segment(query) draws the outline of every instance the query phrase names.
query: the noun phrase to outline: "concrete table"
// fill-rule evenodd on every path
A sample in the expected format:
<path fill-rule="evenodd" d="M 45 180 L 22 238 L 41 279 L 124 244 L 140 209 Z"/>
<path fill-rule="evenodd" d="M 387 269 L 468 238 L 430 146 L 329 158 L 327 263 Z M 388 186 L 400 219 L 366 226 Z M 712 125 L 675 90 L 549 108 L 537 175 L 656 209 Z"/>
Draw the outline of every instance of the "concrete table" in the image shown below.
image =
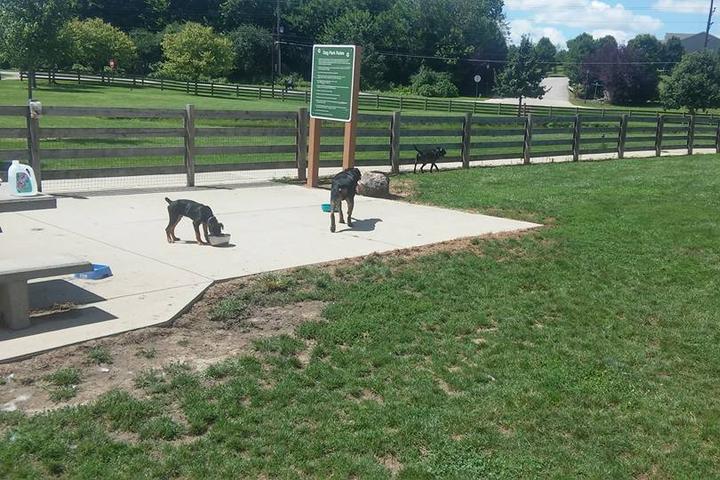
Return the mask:
<path fill-rule="evenodd" d="M 0 213 L 6 213 L 32 210 L 51 209 L 57 208 L 57 198 L 42 194 L 29 197 L 19 197 L 10 195 L 8 186 L 5 183 L 0 186 Z"/>
<path fill-rule="evenodd" d="M 0 261 L 0 320 L 11 329 L 20 329 L 30 326 L 28 288 L 28 280 L 84 272 L 92 270 L 92 264 L 83 260 L 61 256 L 52 256 L 48 258 L 37 259 L 31 256 L 16 258 L 11 258 Z"/>

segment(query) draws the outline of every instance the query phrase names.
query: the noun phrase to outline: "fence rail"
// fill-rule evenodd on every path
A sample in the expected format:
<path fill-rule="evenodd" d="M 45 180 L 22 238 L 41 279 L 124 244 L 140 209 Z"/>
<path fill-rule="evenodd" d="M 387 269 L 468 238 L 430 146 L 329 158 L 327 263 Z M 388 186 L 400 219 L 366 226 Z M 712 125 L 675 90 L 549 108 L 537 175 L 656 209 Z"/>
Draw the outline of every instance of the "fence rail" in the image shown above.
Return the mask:
<path fill-rule="evenodd" d="M 188 186 L 195 186 L 195 173 L 289 169 L 297 169 L 297 178 L 306 179 L 308 122 L 307 108 L 296 111 L 266 112 L 216 110 L 197 110 L 189 104 L 185 109 L 154 109 L 59 107 L 45 108 L 40 118 L 33 117 L 28 107 L 0 106 L 0 117 L 14 117 L 26 127 L 0 128 L 0 161 L 18 159 L 31 164 L 40 180 L 69 180 L 107 177 L 178 174 L 186 174 Z M 527 164 L 540 157 L 568 156 L 577 162 L 581 155 L 611 153 L 621 158 L 630 151 L 654 151 L 658 156 L 667 150 L 682 150 L 691 155 L 696 148 L 711 148 L 720 154 L 720 120 L 699 119 L 691 116 L 661 115 L 651 119 L 619 115 L 563 115 L 502 118 L 477 116 L 468 111 L 464 116 L 409 116 L 397 111 L 390 115 L 361 114 L 357 150 L 357 164 L 361 166 L 385 166 L 397 173 L 402 165 L 414 164 L 416 150 L 441 145 L 448 151 L 441 163 L 457 162 L 467 167 L 474 162 L 517 158 Z M 343 130 L 337 122 L 327 122 L 321 147 L 321 166 L 339 166 Z M 101 125 L 124 122 L 123 126 L 85 126 L 89 124 Z M 142 120 L 147 126 L 124 126 Z"/>
<path fill-rule="evenodd" d="M 231 97 L 249 100 L 258 100 L 269 99 L 310 103 L 310 93 L 306 90 L 286 90 L 278 86 L 274 87 L 210 82 L 182 81 L 132 76 L 126 77 L 103 74 L 90 74 L 75 72 L 36 72 L 36 78 L 56 82 L 74 82 L 80 84 L 92 84 L 110 86 L 122 86 L 132 88 L 152 88 L 201 96 Z M 366 92 L 361 92 L 359 99 L 360 108 L 366 110 L 386 110 L 393 111 L 414 110 L 437 111 L 452 113 L 469 113 L 486 116 L 518 116 L 518 105 L 489 103 L 464 99 L 443 99 L 396 95 L 385 95 Z M 560 107 L 536 105 L 524 105 L 521 110 L 522 116 L 529 114 L 540 116 L 567 116 L 581 114 L 594 114 L 601 120 L 608 116 L 625 114 L 634 117 L 654 118 L 658 115 L 672 113 L 665 111 L 611 109 L 580 107 Z M 719 116 L 712 114 L 696 116 L 714 121 Z M 21 81 L 27 78 L 27 72 L 20 72 Z M 673 113 L 676 117 L 683 114 Z"/>

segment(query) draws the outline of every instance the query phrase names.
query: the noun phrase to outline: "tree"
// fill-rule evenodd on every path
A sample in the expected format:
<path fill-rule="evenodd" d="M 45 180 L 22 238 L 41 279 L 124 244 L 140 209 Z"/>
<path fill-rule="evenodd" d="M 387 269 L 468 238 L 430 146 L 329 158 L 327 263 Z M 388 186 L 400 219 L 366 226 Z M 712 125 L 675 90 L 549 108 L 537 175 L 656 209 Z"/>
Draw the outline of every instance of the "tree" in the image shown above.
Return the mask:
<path fill-rule="evenodd" d="M 179 32 L 165 35 L 162 41 L 163 59 L 159 74 L 168 78 L 197 81 L 203 79 L 211 79 L 225 75 L 232 69 L 234 58 L 233 47 L 230 40 L 222 36 L 215 34 L 212 28 L 191 22 L 184 25 Z"/>
<path fill-rule="evenodd" d="M 584 33 L 566 42 L 568 48 L 566 57 L 565 71 L 571 83 L 576 86 L 581 85 L 585 85 L 588 83 L 587 72 L 582 67 L 585 59 L 597 49 L 597 44 L 591 35 Z"/>
<path fill-rule="evenodd" d="M 247 24 L 239 27 L 228 34 L 233 46 L 235 60 L 234 69 L 234 75 L 237 79 L 249 82 L 254 82 L 266 78 L 270 75 L 271 68 L 269 60 L 271 55 L 271 50 L 273 46 L 272 34 L 267 29 L 254 25 Z"/>
<path fill-rule="evenodd" d="M 644 52 L 630 46 L 617 46 L 610 42 L 598 49 L 586 59 L 586 67 L 592 77 L 597 79 L 607 93 L 610 103 L 622 105 L 646 103 L 657 97 L 658 81 L 656 66 L 643 63 L 647 58 Z"/>
<path fill-rule="evenodd" d="M 114 59 L 121 69 L 132 68 L 137 57 L 137 50 L 131 38 L 124 32 L 98 18 L 83 20 L 71 20 L 64 28 L 61 35 L 66 38 L 70 46 L 69 57 L 72 63 L 89 69 L 94 72 L 102 72 L 109 64 L 110 59 Z"/>
<path fill-rule="evenodd" d="M 682 60 L 683 55 L 685 54 L 685 50 L 679 38 L 673 36 L 669 39 L 667 41 L 664 46 L 664 56 L 662 60 L 666 63 L 662 66 L 666 69 L 671 69 Z"/>
<path fill-rule="evenodd" d="M 223 26 L 228 30 L 232 30 L 238 27 L 242 24 L 246 25 L 250 24 L 274 31 L 275 25 L 275 14 L 276 0 L 223 0 L 220 6 L 220 12 Z M 288 3 L 287 0 L 280 1 L 281 11 L 287 12 Z"/>
<path fill-rule="evenodd" d="M 31 81 L 28 82 L 30 97 L 32 87 L 35 82 L 34 72 L 43 67 L 54 69 L 57 65 L 57 59 L 62 58 L 67 47 L 62 38 L 60 32 L 68 17 L 72 12 L 72 5 L 71 0 L 1 0 L 0 5 L 0 50 L 6 62 L 15 67 L 23 69 L 29 72 Z"/>
<path fill-rule="evenodd" d="M 374 16 L 367 11 L 351 10 L 327 24 L 319 40 L 323 43 L 343 43 L 361 45 L 363 49 L 362 56 L 362 76 L 363 88 L 383 89 L 388 87 L 386 80 L 386 73 L 385 56 L 377 52 L 376 45 L 382 41 L 382 33 Z"/>
<path fill-rule="evenodd" d="M 133 72 L 145 75 L 151 73 L 157 64 L 161 61 L 162 55 L 162 48 L 161 43 L 164 36 L 164 32 L 155 32 L 144 29 L 135 29 L 130 32 L 129 35 L 137 50 L 137 59 L 132 70 Z"/>
<path fill-rule="evenodd" d="M 99 18 L 125 31 L 139 28 L 152 30 L 161 27 L 170 7 L 169 0 L 76 0 L 78 13 L 81 19 Z"/>
<path fill-rule="evenodd" d="M 556 61 L 557 49 L 547 37 L 542 37 L 535 46 L 535 51 L 538 61 L 543 69 L 544 73 L 546 74 L 552 71 Z"/>
<path fill-rule="evenodd" d="M 674 69 L 661 90 L 661 101 L 664 107 L 670 109 L 687 108 L 692 115 L 698 110 L 706 110 L 710 108 L 720 107 L 720 61 L 718 55 L 704 51 L 687 54 Z"/>
<path fill-rule="evenodd" d="M 643 56 L 645 61 L 653 63 L 655 68 L 658 68 L 665 58 L 665 47 L 655 36 L 647 34 L 641 34 L 628 41 L 627 46 Z"/>
<path fill-rule="evenodd" d="M 531 42 L 528 37 L 523 36 L 519 46 L 511 51 L 505 68 L 498 77 L 495 93 L 500 96 L 518 98 L 518 116 L 521 116 L 522 101 L 524 97 L 542 98 L 546 91 L 540 84 L 544 77 L 543 69 L 538 62 L 536 53 Z"/>
<path fill-rule="evenodd" d="M 437 72 L 423 65 L 418 72 L 418 73 L 412 76 L 410 89 L 413 94 L 428 97 L 457 97 L 459 94 L 458 88 L 455 86 L 449 73 L 445 72 Z"/>

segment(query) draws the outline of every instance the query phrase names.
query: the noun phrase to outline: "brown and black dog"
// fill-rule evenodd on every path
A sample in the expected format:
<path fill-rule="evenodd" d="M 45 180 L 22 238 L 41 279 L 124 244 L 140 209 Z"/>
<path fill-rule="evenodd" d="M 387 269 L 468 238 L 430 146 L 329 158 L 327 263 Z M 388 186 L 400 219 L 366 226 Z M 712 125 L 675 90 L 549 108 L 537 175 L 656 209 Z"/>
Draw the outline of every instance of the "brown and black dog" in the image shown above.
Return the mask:
<path fill-rule="evenodd" d="M 335 211 L 339 211 L 339 223 L 345 223 L 342 208 L 342 201 L 345 200 L 348 206 L 347 225 L 352 226 L 352 216 L 354 205 L 354 199 L 357 189 L 358 182 L 361 178 L 361 173 L 359 169 L 355 168 L 349 168 L 337 174 L 332 180 L 330 201 L 331 207 L 330 213 L 331 217 L 330 231 L 334 233 L 336 229 L 335 222 Z"/>
<path fill-rule="evenodd" d="M 171 243 L 181 240 L 174 235 L 175 228 L 182 218 L 186 217 L 192 220 L 196 236 L 196 240 L 198 244 L 209 244 L 208 234 L 215 236 L 222 234 L 223 224 L 218 222 L 210 207 L 191 200 L 184 199 L 172 200 L 165 198 L 168 204 L 169 222 L 165 230 L 168 242 Z M 199 228 L 202 224 L 205 242 L 202 241 Z"/>

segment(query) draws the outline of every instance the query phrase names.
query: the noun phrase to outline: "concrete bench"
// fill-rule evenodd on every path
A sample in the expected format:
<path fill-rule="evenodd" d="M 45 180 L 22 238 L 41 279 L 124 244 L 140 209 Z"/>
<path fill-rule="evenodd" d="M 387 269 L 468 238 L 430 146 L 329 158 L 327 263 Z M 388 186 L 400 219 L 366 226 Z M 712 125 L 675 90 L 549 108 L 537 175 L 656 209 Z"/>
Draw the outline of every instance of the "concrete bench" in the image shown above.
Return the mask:
<path fill-rule="evenodd" d="M 30 258 L 14 259 L 0 261 L 0 323 L 11 329 L 18 329 L 30 327 L 29 310 L 28 281 L 32 279 L 36 279 L 83 272 L 92 270 L 92 265 L 88 262 L 66 257 L 54 257 L 38 258 L 28 257 Z"/>

